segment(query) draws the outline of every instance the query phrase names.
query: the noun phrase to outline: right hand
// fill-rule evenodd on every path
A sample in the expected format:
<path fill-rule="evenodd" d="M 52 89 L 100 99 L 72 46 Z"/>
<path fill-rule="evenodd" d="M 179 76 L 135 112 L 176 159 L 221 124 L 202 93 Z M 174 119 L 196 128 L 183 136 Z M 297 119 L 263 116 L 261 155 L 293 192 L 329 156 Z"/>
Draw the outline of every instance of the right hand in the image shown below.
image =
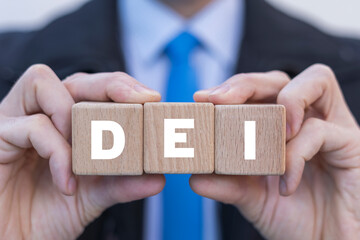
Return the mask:
<path fill-rule="evenodd" d="M 316 64 L 306 69 L 292 80 L 284 73 L 277 71 L 262 73 L 256 73 L 238 74 L 228 80 L 216 89 L 207 90 L 196 93 L 194 97 L 196 101 L 209 101 L 215 104 L 239 104 L 259 102 L 274 102 L 286 106 L 287 132 L 286 157 L 286 170 L 284 176 L 241 176 L 219 175 L 193 175 L 190 180 L 190 185 L 195 192 L 203 196 L 234 205 L 258 230 L 267 239 L 360 239 L 360 128 L 345 102 L 344 98 L 334 73 L 329 67 L 321 64 Z"/>
<path fill-rule="evenodd" d="M 62 83 L 51 69 L 44 65 L 34 65 L 26 71 L 0 105 L 0 239 L 74 239 L 81 234 L 85 227 L 107 208 L 117 203 L 133 201 L 159 193 L 166 182 L 162 175 L 122 176 L 86 176 L 74 177 L 71 168 L 71 148 L 69 141 L 71 134 L 71 108 L 74 103 L 80 101 L 108 101 L 132 103 L 141 103 L 160 100 L 160 94 L 145 87 L 129 76 L 123 73 L 112 73 L 90 74 L 81 73 L 70 76 Z"/>

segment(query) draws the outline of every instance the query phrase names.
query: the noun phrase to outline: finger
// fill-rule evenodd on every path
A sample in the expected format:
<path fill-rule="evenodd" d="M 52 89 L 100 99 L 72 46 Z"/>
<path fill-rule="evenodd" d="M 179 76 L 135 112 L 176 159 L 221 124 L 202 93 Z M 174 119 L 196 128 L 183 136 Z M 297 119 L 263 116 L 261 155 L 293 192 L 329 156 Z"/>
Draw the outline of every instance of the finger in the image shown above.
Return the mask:
<path fill-rule="evenodd" d="M 304 119 L 305 112 L 310 106 L 320 113 L 323 119 L 344 125 L 354 125 L 355 121 L 350 112 L 346 104 L 335 76 L 331 69 L 325 65 L 317 64 L 310 67 L 296 77 L 282 89 L 277 98 L 277 102 L 285 106 L 287 110 L 287 122 L 290 127 L 290 131 L 288 139 L 294 136 L 299 130 Z"/>
<path fill-rule="evenodd" d="M 165 179 L 163 175 L 148 175 L 147 174 L 140 176 L 120 176 L 102 177 L 101 181 L 92 188 L 92 197 L 104 208 L 108 207 L 116 203 L 133 201 L 157 194 L 162 190 L 165 184 Z"/>
<path fill-rule="evenodd" d="M 117 72 L 112 73 L 105 73 L 91 74 L 79 73 L 71 76 L 64 80 L 64 84 L 76 102 L 83 101 L 110 101 L 126 103 L 143 103 L 147 102 L 160 101 L 161 97 L 159 93 L 146 87 L 125 73 Z"/>
<path fill-rule="evenodd" d="M 282 195 L 290 195 L 295 192 L 301 180 L 305 165 L 306 162 L 314 158 L 319 152 L 323 154 L 328 154 L 335 150 L 338 156 L 342 156 L 342 159 L 333 156 L 330 158 L 326 158 L 327 163 L 331 166 L 342 169 L 346 168 L 359 167 L 360 164 L 356 161 L 351 159 L 346 160 L 344 156 L 349 155 L 346 153 L 350 153 L 351 149 L 347 149 L 347 143 L 354 141 L 348 138 L 353 134 L 343 132 L 347 130 L 338 127 L 338 125 L 315 118 L 308 118 L 305 122 L 297 135 L 287 143 L 286 164 L 286 172 L 281 178 L 279 189 Z"/>
<path fill-rule="evenodd" d="M 107 208 L 117 203 L 123 203 L 145 198 L 160 193 L 165 184 L 165 179 L 163 175 L 143 175 L 141 176 L 109 176 L 105 177 L 83 176 L 79 178 L 79 186 L 80 192 L 79 192 L 81 199 L 85 199 L 88 201 L 82 201 L 85 205 L 82 209 L 88 212 L 82 215 L 83 217 L 92 216 L 90 219 L 83 219 L 82 222 L 87 223 L 92 221 L 96 217 L 100 215 Z"/>
<path fill-rule="evenodd" d="M 50 117 L 56 127 L 66 139 L 70 139 L 70 132 L 71 108 L 74 102 L 71 96 L 53 71 L 45 65 L 38 64 L 30 67 L 19 80 L 3 101 L 0 107 L 0 111 L 4 114 L 10 116 L 20 116 L 43 112 Z"/>
<path fill-rule="evenodd" d="M 35 114 L 35 115 L 20 117 L 11 117 L 4 120 L 3 118 L 0 130 L 0 138 L 7 144 L 12 146 L 6 147 L 7 151 L 3 155 L 0 162 L 4 164 L 14 161 L 14 156 L 18 151 L 11 152 L 12 147 L 24 149 L 31 148 L 33 147 L 41 158 L 49 159 L 49 165 L 55 185 L 65 194 L 73 194 L 76 187 L 76 182 L 71 170 L 71 147 L 58 130 L 54 126 L 51 121 L 46 115 L 40 114 Z"/>
<path fill-rule="evenodd" d="M 215 104 L 241 104 L 248 101 L 253 102 L 261 101 L 264 102 L 268 102 L 275 101 L 277 95 L 280 91 L 290 80 L 286 73 L 278 71 L 272 71 L 265 73 L 257 73 L 239 74 L 234 76 L 222 84 L 218 87 L 207 90 L 198 91 L 194 95 L 194 100 L 198 102 L 211 102 Z"/>
<path fill-rule="evenodd" d="M 248 176 L 237 176 L 215 175 L 192 175 L 190 179 L 190 185 L 194 192 L 202 196 L 226 203 L 236 205 L 247 218 L 249 221 L 256 222 L 260 216 L 266 196 L 267 187 L 269 183 L 267 182 L 278 182 L 278 177 Z"/>
<path fill-rule="evenodd" d="M 210 93 L 214 91 L 214 90 L 219 88 L 223 85 L 218 85 L 220 86 L 216 86 L 211 88 L 199 90 L 195 92 L 193 96 L 194 100 L 194 101 L 199 102 L 208 102 L 208 98 Z"/>

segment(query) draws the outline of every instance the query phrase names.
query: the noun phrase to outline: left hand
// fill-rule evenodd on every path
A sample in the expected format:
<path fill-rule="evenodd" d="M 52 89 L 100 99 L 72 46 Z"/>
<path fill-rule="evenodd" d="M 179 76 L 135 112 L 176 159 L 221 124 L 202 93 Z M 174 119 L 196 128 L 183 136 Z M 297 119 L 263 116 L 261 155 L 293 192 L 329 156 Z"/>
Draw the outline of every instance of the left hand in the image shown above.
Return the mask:
<path fill-rule="evenodd" d="M 75 178 L 71 170 L 71 148 L 68 140 L 71 135 L 71 108 L 74 103 L 80 101 L 109 101 L 127 103 L 141 103 L 160 100 L 160 94 L 147 88 L 128 75 L 120 72 L 91 74 L 79 73 L 70 76 L 62 82 L 48 66 L 36 64 L 32 66 L 22 75 L 9 93 L 0 104 L 0 239 L 40 239 L 63 240 L 76 239 L 83 231 L 87 225 L 99 216 L 106 209 L 114 204 L 128 202 L 154 195 L 161 191 L 165 183 L 165 178 L 161 175 L 123 176 L 79 176 Z"/>
<path fill-rule="evenodd" d="M 194 96 L 195 101 L 202 102 L 212 102 L 216 104 L 238 104 L 258 102 L 274 102 L 285 105 L 287 112 L 287 136 L 286 169 L 285 176 L 235 176 L 213 175 L 193 175 L 190 180 L 191 187 L 198 194 L 223 202 L 235 205 L 249 221 L 253 223 L 266 239 L 360 239 L 360 130 L 345 101 L 334 74 L 329 67 L 317 64 L 310 67 L 296 77 L 291 82 L 287 75 L 278 71 L 263 73 L 240 74 L 233 77 L 216 88 L 197 92 Z"/>

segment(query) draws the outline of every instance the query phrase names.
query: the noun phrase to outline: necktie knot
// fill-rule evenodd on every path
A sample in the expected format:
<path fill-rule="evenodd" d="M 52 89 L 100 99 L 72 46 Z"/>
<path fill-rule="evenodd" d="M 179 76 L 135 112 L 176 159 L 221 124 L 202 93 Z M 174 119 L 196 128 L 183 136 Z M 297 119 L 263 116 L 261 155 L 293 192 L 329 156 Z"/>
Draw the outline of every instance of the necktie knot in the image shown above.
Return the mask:
<path fill-rule="evenodd" d="M 175 38 L 170 42 L 168 44 L 165 49 L 165 54 L 167 55 L 171 62 L 176 62 L 180 63 L 188 60 L 191 53 L 199 44 L 199 42 L 196 37 L 187 32 L 183 32 Z"/>

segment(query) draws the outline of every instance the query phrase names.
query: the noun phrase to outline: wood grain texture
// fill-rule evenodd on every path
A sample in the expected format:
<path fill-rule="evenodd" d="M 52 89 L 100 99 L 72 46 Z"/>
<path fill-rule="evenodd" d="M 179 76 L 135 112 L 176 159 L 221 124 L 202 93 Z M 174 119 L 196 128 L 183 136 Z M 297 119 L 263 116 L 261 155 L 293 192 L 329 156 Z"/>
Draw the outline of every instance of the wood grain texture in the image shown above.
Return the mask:
<path fill-rule="evenodd" d="M 279 175 L 284 174 L 285 168 L 286 123 L 284 106 L 280 105 L 217 105 L 215 108 L 215 173 L 229 175 Z M 256 121 L 256 160 L 244 160 L 244 121 Z"/>
<path fill-rule="evenodd" d="M 131 104 L 82 102 L 74 105 L 72 109 L 72 150 L 73 158 L 72 162 L 73 172 L 80 175 L 139 175 L 143 174 L 143 106 L 140 104 Z M 125 147 L 121 155 L 115 159 L 99 160 L 91 160 L 91 120 L 104 120 L 115 121 L 121 125 L 125 134 Z M 104 149 L 113 147 L 113 136 L 110 132 L 104 131 L 103 138 L 103 143 Z"/>
<path fill-rule="evenodd" d="M 144 169 L 146 173 L 212 173 L 214 170 L 214 105 L 210 103 L 146 103 L 144 106 Z M 187 133 L 187 143 L 177 143 L 176 148 L 194 148 L 194 158 L 164 158 L 164 119 L 194 119 L 194 129 L 177 129 L 176 133 Z"/>

